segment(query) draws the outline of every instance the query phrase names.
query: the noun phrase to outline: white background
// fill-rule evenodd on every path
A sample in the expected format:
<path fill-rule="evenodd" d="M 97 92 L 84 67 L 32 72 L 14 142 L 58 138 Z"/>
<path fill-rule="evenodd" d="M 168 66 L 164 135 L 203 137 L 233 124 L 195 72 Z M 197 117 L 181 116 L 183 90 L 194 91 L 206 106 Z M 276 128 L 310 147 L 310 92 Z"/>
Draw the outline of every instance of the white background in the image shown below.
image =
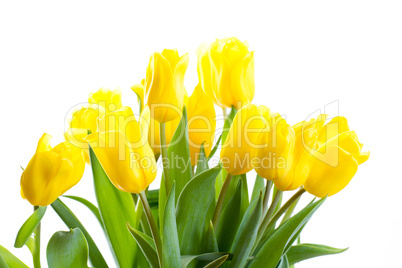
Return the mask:
<path fill-rule="evenodd" d="M 9 249 L 31 267 L 32 263 L 27 248 L 14 249 L 13 244 L 18 229 L 32 211 L 32 206 L 20 197 L 19 181 L 21 173 L 20 165 L 26 166 L 35 150 L 37 141 L 45 131 L 53 136 L 53 146 L 61 141 L 64 130 L 64 119 L 71 106 L 86 101 L 87 95 L 101 87 L 122 88 L 124 105 L 136 106 L 136 99 L 129 87 L 143 79 L 150 53 L 167 48 L 178 48 L 180 53 L 190 52 L 190 64 L 185 83 L 190 94 L 197 82 L 195 49 L 201 44 L 218 38 L 234 36 L 248 41 L 251 49 L 255 50 L 256 104 L 263 104 L 287 116 L 289 122 L 293 124 L 305 119 L 315 111 L 334 101 L 339 102 L 339 114 L 349 118 L 350 124 L 371 154 L 369 161 L 359 167 L 358 173 L 346 189 L 329 199 L 314 216 L 302 235 L 302 241 L 351 248 L 343 254 L 310 260 L 297 267 L 401 267 L 402 214 L 400 210 L 402 178 L 400 169 L 402 163 L 401 150 L 400 95 L 402 84 L 402 10 L 400 1 L 339 1 L 267 1 L 256 3 L 250 1 L 221 3 L 204 1 L 181 3 L 169 1 L 163 4 L 144 1 L 137 3 L 74 1 L 59 2 L 53 1 L 2 1 L 0 5 L 0 113 L 1 119 L 0 144 L 0 244 Z M 90 230 L 109 263 L 111 258 L 106 241 L 93 216 L 83 207 L 73 201 L 64 200 Z M 68 229 L 49 207 L 43 222 L 43 241 L 46 242 L 55 231 Z M 82 196 L 95 201 L 91 186 L 91 171 L 88 167 L 81 182 L 67 193 Z M 43 263 L 45 268 L 45 244 L 42 243 Z M 332 104 L 329 114 L 338 115 Z M 305 195 L 303 201 L 308 202 L 313 196 Z"/>

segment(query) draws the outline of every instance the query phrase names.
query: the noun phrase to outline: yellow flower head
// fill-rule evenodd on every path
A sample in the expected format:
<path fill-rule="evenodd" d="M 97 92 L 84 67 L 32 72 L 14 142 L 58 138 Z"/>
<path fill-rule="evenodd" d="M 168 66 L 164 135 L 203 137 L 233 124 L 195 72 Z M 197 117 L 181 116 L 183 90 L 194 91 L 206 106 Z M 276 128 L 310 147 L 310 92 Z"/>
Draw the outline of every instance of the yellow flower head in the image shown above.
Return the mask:
<path fill-rule="evenodd" d="M 122 107 L 121 98 L 121 93 L 120 89 L 115 89 L 117 90 L 112 91 L 108 89 L 100 88 L 98 91 L 89 95 L 88 102 L 91 104 L 95 104 L 100 106 L 104 108 L 105 112 L 108 113 L 115 111 L 121 108 Z"/>
<path fill-rule="evenodd" d="M 124 107 L 114 112 L 107 114 L 99 121 L 98 132 L 93 133 L 86 138 L 103 168 L 108 176 L 111 182 L 120 190 L 132 193 L 139 193 L 147 188 L 156 176 L 156 162 L 152 151 L 147 141 L 149 122 L 149 111 L 148 107 L 144 108 L 138 121 L 135 118 L 131 108 L 127 107 Z"/>
<path fill-rule="evenodd" d="M 151 112 L 151 117 L 161 123 L 164 123 L 175 119 L 181 115 L 185 97 L 184 78 L 187 68 L 189 59 L 187 54 L 180 57 L 177 50 L 164 49 L 162 53 L 157 52 L 152 55 L 149 62 L 146 73 L 145 88 L 145 95 L 146 103 L 149 107 Z"/>
<path fill-rule="evenodd" d="M 46 206 L 54 202 L 57 198 L 79 182 L 83 174 L 85 166 L 84 158 L 82 149 L 78 148 L 67 142 L 63 142 L 53 148 L 50 146 L 51 136 L 45 133 L 39 141 L 36 152 L 23 172 L 21 178 L 21 194 L 23 198 L 28 200 L 33 206 Z"/>
<path fill-rule="evenodd" d="M 195 89 L 188 101 L 187 110 L 188 125 L 189 137 L 189 143 L 191 160 L 192 166 L 196 165 L 201 146 L 202 143 L 204 146 L 205 155 L 209 156 L 213 146 L 213 142 L 216 125 L 216 116 L 214 106 L 212 99 L 207 96 L 203 91 L 200 85 L 198 84 Z"/>
<path fill-rule="evenodd" d="M 205 44 L 199 47 L 197 51 L 198 59 L 198 74 L 201 85 L 206 94 L 212 98 L 215 104 L 223 108 L 229 108 L 233 106 L 239 109 L 244 105 L 251 102 L 254 97 L 255 88 L 254 71 L 254 52 L 249 52 L 247 45 L 236 38 L 230 38 L 218 39 L 211 44 Z"/>
<path fill-rule="evenodd" d="M 257 139 L 261 130 L 269 127 L 269 123 L 265 118 L 269 118 L 270 110 L 264 106 L 257 106 L 253 104 L 248 104 L 238 111 L 234 118 L 225 141 L 222 147 L 220 156 L 223 166 L 229 174 L 236 175 L 243 174 L 253 169 L 252 164 L 252 159 L 255 154 L 255 151 L 258 146 Z"/>
<path fill-rule="evenodd" d="M 287 124 L 287 122 L 278 114 L 267 114 L 271 116 L 265 120 L 269 122 L 269 127 L 261 130 L 256 142 L 258 147 L 255 151 L 256 158 L 253 162 L 254 168 L 259 175 L 264 178 L 270 180 L 281 180 L 286 176 L 292 166 L 294 145 L 295 143 L 295 134 L 293 128 Z"/>

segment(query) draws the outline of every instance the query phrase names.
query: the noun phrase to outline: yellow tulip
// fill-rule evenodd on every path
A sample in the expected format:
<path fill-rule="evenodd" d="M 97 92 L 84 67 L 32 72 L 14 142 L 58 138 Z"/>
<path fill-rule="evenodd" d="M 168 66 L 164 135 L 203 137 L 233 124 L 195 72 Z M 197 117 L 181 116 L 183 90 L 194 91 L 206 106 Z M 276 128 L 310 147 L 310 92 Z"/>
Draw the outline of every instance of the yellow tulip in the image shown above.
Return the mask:
<path fill-rule="evenodd" d="M 91 104 L 95 104 L 100 106 L 104 108 L 106 113 L 109 113 L 117 110 L 121 108 L 122 108 L 121 97 L 121 93 L 120 89 L 115 89 L 117 90 L 112 91 L 108 89 L 100 88 L 98 91 L 89 95 L 88 102 Z"/>
<path fill-rule="evenodd" d="M 318 141 L 319 149 L 313 150 L 307 155 L 309 166 L 309 171 L 304 186 L 308 192 L 318 197 L 330 196 L 337 193 L 347 186 L 357 171 L 359 165 L 368 160 L 369 156 L 369 152 L 362 152 L 362 145 L 359 141 L 355 132 L 350 130 L 346 118 L 342 117 L 336 117 L 323 127 L 319 134 Z"/>
<path fill-rule="evenodd" d="M 191 160 L 192 166 L 196 165 L 201 146 L 202 143 L 204 146 L 205 155 L 208 157 L 212 149 L 213 145 L 214 134 L 216 126 L 216 116 L 213 102 L 203 91 L 200 85 L 197 85 L 193 93 L 188 101 L 187 110 L 188 127 L 189 135 L 189 143 Z"/>
<path fill-rule="evenodd" d="M 98 119 L 103 117 L 106 114 L 121 108 L 122 107 L 121 98 L 121 93 L 119 89 L 112 91 L 101 88 L 96 92 L 90 94 L 88 99 L 89 103 L 87 107 L 83 107 L 78 110 L 73 112 L 72 117 L 69 123 L 69 128 L 64 135 L 66 140 L 78 147 L 84 149 L 84 153 L 86 162 L 89 163 L 88 143 L 84 139 L 88 134 L 88 129 L 92 133 L 97 131 Z"/>
<path fill-rule="evenodd" d="M 258 147 L 257 139 L 261 130 L 269 127 L 269 123 L 265 118 L 269 118 L 270 110 L 264 106 L 257 106 L 253 104 L 248 104 L 238 111 L 229 130 L 228 135 L 222 147 L 220 156 L 223 166 L 229 174 L 234 175 L 244 174 L 253 169 L 252 164 L 252 158 L 255 154 L 254 150 Z"/>
<path fill-rule="evenodd" d="M 310 150 L 316 148 L 317 144 L 318 136 L 324 124 L 326 119 L 326 115 L 320 115 L 316 119 L 312 119 L 308 122 L 303 121 L 293 126 L 293 128 L 295 135 L 295 140 L 294 148 L 289 160 L 290 168 L 288 172 L 281 178 L 274 181 L 275 186 L 282 191 L 288 191 L 297 189 L 303 185 L 307 177 L 307 173 L 309 170 L 309 166 L 306 162 L 306 156 L 308 153 L 308 149 Z"/>
<path fill-rule="evenodd" d="M 293 128 L 287 124 L 287 122 L 278 114 L 271 114 L 273 115 L 266 119 L 269 123 L 269 127 L 262 129 L 260 134 L 257 139 L 257 143 L 258 147 L 255 151 L 255 155 L 256 159 L 253 159 L 254 168 L 259 175 L 264 178 L 270 180 L 281 180 L 287 175 L 292 165 L 294 145 L 295 143 L 295 134 Z"/>
<path fill-rule="evenodd" d="M 50 146 L 51 136 L 45 133 L 38 142 L 36 152 L 23 172 L 21 178 L 21 194 L 23 198 L 28 200 L 33 206 L 46 206 L 54 202 L 57 198 L 79 182 L 83 174 L 85 166 L 84 157 L 81 149 L 74 146 L 68 142 L 61 143 L 53 148 Z"/>
<path fill-rule="evenodd" d="M 254 52 L 249 52 L 247 45 L 236 38 L 230 38 L 218 39 L 211 44 L 205 44 L 199 47 L 197 51 L 198 61 L 198 73 L 201 85 L 206 94 L 212 98 L 216 104 L 223 108 L 230 108 L 233 106 L 238 110 L 244 105 L 252 101 L 254 97 L 255 88 L 254 73 Z"/>
<path fill-rule="evenodd" d="M 132 193 L 139 193 L 146 189 L 156 176 L 156 162 L 152 151 L 147 141 L 149 122 L 149 110 L 146 106 L 140 116 L 139 122 L 136 120 L 130 107 L 124 107 L 114 112 L 105 115 L 99 122 L 98 132 L 93 133 L 86 138 L 110 180 L 117 189 Z"/>
<path fill-rule="evenodd" d="M 151 117 L 161 123 L 165 123 L 180 117 L 184 102 L 185 91 L 184 84 L 184 78 L 189 59 L 187 54 L 180 57 L 177 50 L 164 49 L 162 53 L 157 52 L 152 55 L 149 62 L 146 73 L 145 88 L 145 95 L 146 103 L 149 107 L 151 111 Z"/>
<path fill-rule="evenodd" d="M 145 79 L 142 79 L 141 82 L 141 84 L 136 84 L 131 87 L 131 88 L 133 91 L 137 96 L 137 100 L 140 107 L 140 112 L 141 112 L 145 104 L 144 102 L 145 98 Z"/>

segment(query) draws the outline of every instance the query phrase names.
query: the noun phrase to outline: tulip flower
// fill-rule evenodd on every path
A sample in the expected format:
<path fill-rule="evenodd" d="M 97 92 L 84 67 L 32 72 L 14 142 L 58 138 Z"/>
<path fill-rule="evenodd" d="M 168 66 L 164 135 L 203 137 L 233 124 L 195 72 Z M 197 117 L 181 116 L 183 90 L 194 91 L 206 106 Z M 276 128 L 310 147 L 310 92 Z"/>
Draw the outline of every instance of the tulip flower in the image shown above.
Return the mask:
<path fill-rule="evenodd" d="M 244 174 L 253 169 L 252 164 L 252 156 L 255 155 L 256 146 L 258 146 L 257 139 L 262 129 L 269 127 L 269 122 L 265 119 L 270 117 L 270 110 L 264 106 L 257 106 L 253 104 L 248 104 L 238 111 L 229 130 L 227 138 L 222 147 L 220 157 L 224 167 L 229 174 L 234 175 Z"/>
<path fill-rule="evenodd" d="M 156 162 L 152 150 L 147 142 L 149 119 L 149 110 L 146 106 L 141 115 L 139 121 L 136 120 L 130 107 L 124 107 L 114 112 L 105 115 L 99 122 L 98 132 L 93 133 L 86 137 L 86 138 L 107 175 L 115 187 L 123 191 L 133 193 L 139 193 L 145 190 L 156 177 Z"/>
<path fill-rule="evenodd" d="M 181 115 L 185 96 L 184 78 L 187 68 L 189 59 L 187 54 L 180 57 L 177 50 L 164 49 L 162 53 L 155 52 L 151 57 L 146 71 L 145 88 L 145 95 L 146 103 L 149 107 L 151 111 L 151 117 L 161 123 L 165 123 L 175 119 Z"/>
<path fill-rule="evenodd" d="M 36 152 L 23 172 L 21 178 L 21 194 L 23 198 L 28 200 L 33 206 L 46 206 L 54 202 L 60 196 L 79 182 L 84 172 L 85 163 L 82 149 L 78 148 L 67 142 L 63 142 L 53 148 L 50 146 L 51 136 L 45 133 L 39 140 Z"/>
<path fill-rule="evenodd" d="M 88 134 L 88 130 L 92 133 L 97 131 L 98 119 L 104 116 L 104 115 L 122 107 L 121 98 L 121 93 L 119 89 L 113 91 L 101 88 L 96 92 L 90 94 L 88 99 L 89 105 L 73 112 L 72 117 L 69 123 L 69 129 L 65 133 L 65 139 L 80 148 L 84 149 L 84 153 L 86 162 L 89 163 L 88 143 L 84 139 Z"/>
<path fill-rule="evenodd" d="M 203 91 L 200 85 L 197 85 L 193 93 L 188 101 L 187 110 L 188 121 L 189 141 L 190 153 L 192 166 L 195 166 L 198 160 L 201 144 L 205 145 L 204 146 L 205 155 L 209 156 L 210 153 L 213 146 L 213 141 L 216 124 L 215 116 L 216 116 L 213 102 Z"/>
<path fill-rule="evenodd" d="M 324 126 L 319 134 L 318 141 L 319 149 L 313 150 L 307 155 L 309 166 L 309 171 L 304 186 L 308 192 L 318 197 L 330 196 L 337 193 L 347 186 L 357 171 L 359 165 L 368 160 L 369 156 L 369 152 L 362 152 L 362 145 L 359 141 L 355 132 L 350 130 L 346 118 L 342 117 L 334 117 L 329 123 Z"/>
<path fill-rule="evenodd" d="M 308 153 L 305 149 L 312 148 L 316 148 L 319 134 L 324 124 L 326 119 L 326 115 L 319 115 L 316 119 L 312 119 L 308 122 L 303 121 L 293 126 L 293 128 L 295 135 L 294 143 L 294 148 L 289 160 L 290 168 L 286 175 L 274 181 L 274 183 L 277 188 L 282 191 L 288 191 L 297 189 L 303 185 L 307 177 L 307 173 L 309 169 L 309 165 L 306 161 L 306 157 Z"/>
<path fill-rule="evenodd" d="M 257 138 L 257 143 L 259 147 L 255 151 L 254 168 L 260 176 L 268 180 L 274 180 L 278 179 L 281 180 L 289 172 L 293 158 L 292 154 L 293 154 L 295 139 L 295 135 L 292 127 L 287 124 L 285 120 L 279 114 L 274 114 L 266 119 L 269 123 L 269 127 L 261 130 L 260 134 Z"/>
<path fill-rule="evenodd" d="M 197 52 L 198 60 L 198 73 L 202 88 L 208 96 L 213 99 L 214 103 L 223 108 L 231 108 L 233 105 L 237 110 L 246 104 L 252 101 L 254 97 L 255 88 L 254 73 L 254 52 L 249 51 L 247 45 L 236 38 L 230 38 L 218 39 L 211 44 L 205 44 L 198 48 Z"/>

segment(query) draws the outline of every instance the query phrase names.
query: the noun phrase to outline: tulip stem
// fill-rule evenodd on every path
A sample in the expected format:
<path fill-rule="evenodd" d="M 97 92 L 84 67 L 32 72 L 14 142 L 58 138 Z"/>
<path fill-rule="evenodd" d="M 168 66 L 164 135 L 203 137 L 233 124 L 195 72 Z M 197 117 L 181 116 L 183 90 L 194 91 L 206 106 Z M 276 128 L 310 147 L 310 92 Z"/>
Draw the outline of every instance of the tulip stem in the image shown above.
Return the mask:
<path fill-rule="evenodd" d="M 169 162 L 166 143 L 165 127 L 165 123 L 160 123 L 160 142 L 162 158 L 163 169 L 165 184 L 166 193 L 169 193 L 172 183 L 170 178 L 169 169 Z"/>
<path fill-rule="evenodd" d="M 158 257 L 158 259 L 160 267 L 162 267 L 162 243 L 159 231 L 156 223 L 151 211 L 146 195 L 144 191 L 143 191 L 138 194 L 141 200 L 151 231 L 155 244 Z"/>
<path fill-rule="evenodd" d="M 305 192 L 305 188 L 302 188 L 292 196 L 275 214 L 272 218 L 271 220 L 270 218 L 271 216 L 267 214 L 263 220 L 259 229 L 256 242 L 255 243 L 255 247 L 259 242 L 265 233 L 266 230 L 270 230 L 275 224 L 282 215 L 295 201 L 299 199 L 301 195 Z M 279 191 L 282 196 L 282 192 L 278 190 L 275 199 L 278 194 Z M 273 205 L 271 205 L 270 210 L 272 206 Z"/>
<path fill-rule="evenodd" d="M 228 173 L 223 185 L 220 193 L 218 199 L 213 216 L 212 222 L 215 229 L 216 231 L 217 229 L 217 228 L 221 212 L 226 194 L 227 191 L 229 187 L 232 177 L 232 175 Z"/>
<path fill-rule="evenodd" d="M 40 258 L 40 244 L 41 228 L 41 224 L 39 221 L 39 223 L 35 230 L 34 231 L 35 246 L 35 250 L 33 254 L 33 258 L 34 268 L 39 268 L 41 267 Z M 39 207 L 40 206 L 34 206 L 34 211 L 36 211 Z"/>
<path fill-rule="evenodd" d="M 270 180 L 268 180 L 266 185 L 264 197 L 263 202 L 263 215 L 265 215 L 266 211 L 267 213 L 269 199 L 270 197 L 270 192 L 272 185 L 272 181 Z"/>
<path fill-rule="evenodd" d="M 286 211 L 286 212 L 280 224 L 281 225 L 291 217 L 298 203 L 298 200 L 299 202 L 301 196 L 299 196 L 290 206 Z"/>

